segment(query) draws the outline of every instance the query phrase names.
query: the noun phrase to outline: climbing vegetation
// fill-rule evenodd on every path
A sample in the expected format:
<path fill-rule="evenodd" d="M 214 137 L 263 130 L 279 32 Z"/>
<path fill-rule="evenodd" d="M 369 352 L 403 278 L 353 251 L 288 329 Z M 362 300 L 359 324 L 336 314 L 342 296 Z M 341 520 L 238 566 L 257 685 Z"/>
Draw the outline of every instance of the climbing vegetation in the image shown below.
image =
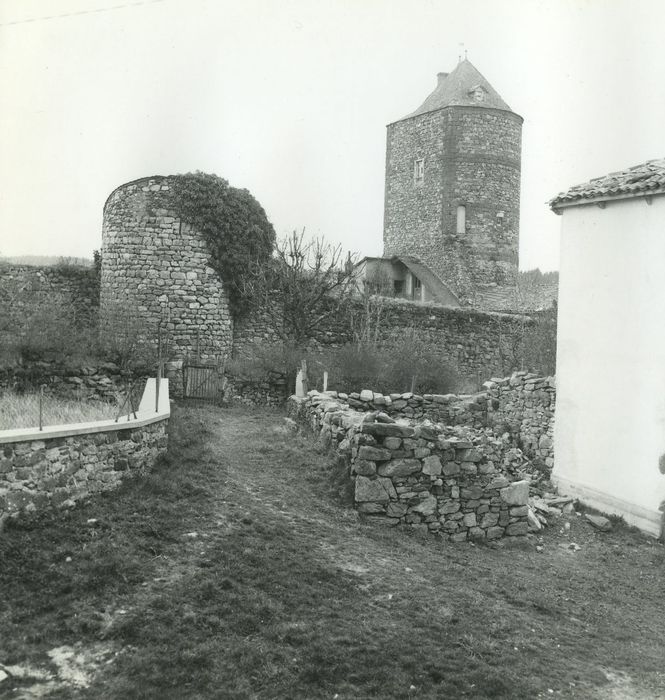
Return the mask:
<path fill-rule="evenodd" d="M 247 287 L 248 277 L 271 258 L 275 241 L 275 232 L 262 207 L 248 190 L 230 187 L 226 180 L 214 174 L 196 172 L 174 176 L 172 186 L 174 211 L 183 222 L 192 225 L 202 234 L 208 249 L 211 267 L 218 273 L 228 294 L 232 314 L 237 317 L 245 305 L 244 291 Z"/>

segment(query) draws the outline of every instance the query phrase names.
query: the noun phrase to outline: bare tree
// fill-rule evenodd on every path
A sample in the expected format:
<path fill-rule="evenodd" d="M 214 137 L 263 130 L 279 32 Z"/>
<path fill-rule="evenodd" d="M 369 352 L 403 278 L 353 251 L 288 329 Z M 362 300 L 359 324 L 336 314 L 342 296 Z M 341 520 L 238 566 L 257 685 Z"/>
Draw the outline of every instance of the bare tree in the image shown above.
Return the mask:
<path fill-rule="evenodd" d="M 270 319 L 274 329 L 283 341 L 292 343 L 297 347 L 304 347 L 309 340 L 328 330 L 333 319 L 347 309 L 348 303 L 356 291 L 356 281 L 354 275 L 354 256 L 344 253 L 340 245 L 333 245 L 320 238 L 307 241 L 304 230 L 277 242 L 272 258 L 266 263 L 256 265 L 252 275 L 244 282 L 243 297 Z"/>

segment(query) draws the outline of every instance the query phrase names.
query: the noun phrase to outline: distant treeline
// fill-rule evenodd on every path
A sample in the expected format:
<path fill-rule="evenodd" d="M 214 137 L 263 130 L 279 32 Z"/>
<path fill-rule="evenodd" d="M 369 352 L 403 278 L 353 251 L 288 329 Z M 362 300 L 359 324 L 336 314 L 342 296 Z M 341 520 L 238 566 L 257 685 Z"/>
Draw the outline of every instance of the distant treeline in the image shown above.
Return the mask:
<path fill-rule="evenodd" d="M 21 256 L 0 256 L 0 263 L 18 265 L 37 266 L 41 267 L 46 266 L 61 266 L 65 265 L 91 267 L 93 266 L 93 260 L 89 258 L 81 257 L 49 256 L 35 255 L 25 255 Z"/>

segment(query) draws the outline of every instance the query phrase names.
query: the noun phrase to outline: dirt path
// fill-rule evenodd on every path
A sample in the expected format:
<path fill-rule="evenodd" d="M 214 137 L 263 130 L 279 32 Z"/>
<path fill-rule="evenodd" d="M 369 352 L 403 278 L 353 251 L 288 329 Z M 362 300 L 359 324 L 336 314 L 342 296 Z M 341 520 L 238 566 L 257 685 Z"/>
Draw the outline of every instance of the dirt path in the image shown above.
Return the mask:
<path fill-rule="evenodd" d="M 568 532 L 558 525 L 547 530 L 541 542 L 508 540 L 490 546 L 452 545 L 437 538 L 365 523 L 339 495 L 330 458 L 316 452 L 310 441 L 289 433 L 280 414 L 234 409 L 179 409 L 174 416 L 169 459 L 145 480 L 64 513 L 10 530 L 0 544 L 0 585 L 7 596 L 0 603 L 0 698 L 338 698 L 621 698 L 651 700 L 665 697 L 662 654 L 665 643 L 662 615 L 663 548 L 638 534 L 620 528 L 602 535 L 575 517 Z"/>

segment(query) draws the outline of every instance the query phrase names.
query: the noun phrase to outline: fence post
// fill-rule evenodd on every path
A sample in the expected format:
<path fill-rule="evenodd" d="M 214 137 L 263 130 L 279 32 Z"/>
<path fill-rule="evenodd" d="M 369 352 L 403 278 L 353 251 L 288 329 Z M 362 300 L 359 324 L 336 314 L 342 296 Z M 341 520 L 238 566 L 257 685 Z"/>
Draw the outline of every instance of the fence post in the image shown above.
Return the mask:
<path fill-rule="evenodd" d="M 161 336 L 161 320 L 158 326 L 158 358 L 156 378 L 156 382 L 155 409 L 157 414 L 159 411 L 159 397 L 161 380 L 162 368 L 162 359 Z"/>
<path fill-rule="evenodd" d="M 39 431 L 42 431 L 43 427 L 43 403 L 44 387 L 43 383 L 40 387 L 39 402 Z"/>

